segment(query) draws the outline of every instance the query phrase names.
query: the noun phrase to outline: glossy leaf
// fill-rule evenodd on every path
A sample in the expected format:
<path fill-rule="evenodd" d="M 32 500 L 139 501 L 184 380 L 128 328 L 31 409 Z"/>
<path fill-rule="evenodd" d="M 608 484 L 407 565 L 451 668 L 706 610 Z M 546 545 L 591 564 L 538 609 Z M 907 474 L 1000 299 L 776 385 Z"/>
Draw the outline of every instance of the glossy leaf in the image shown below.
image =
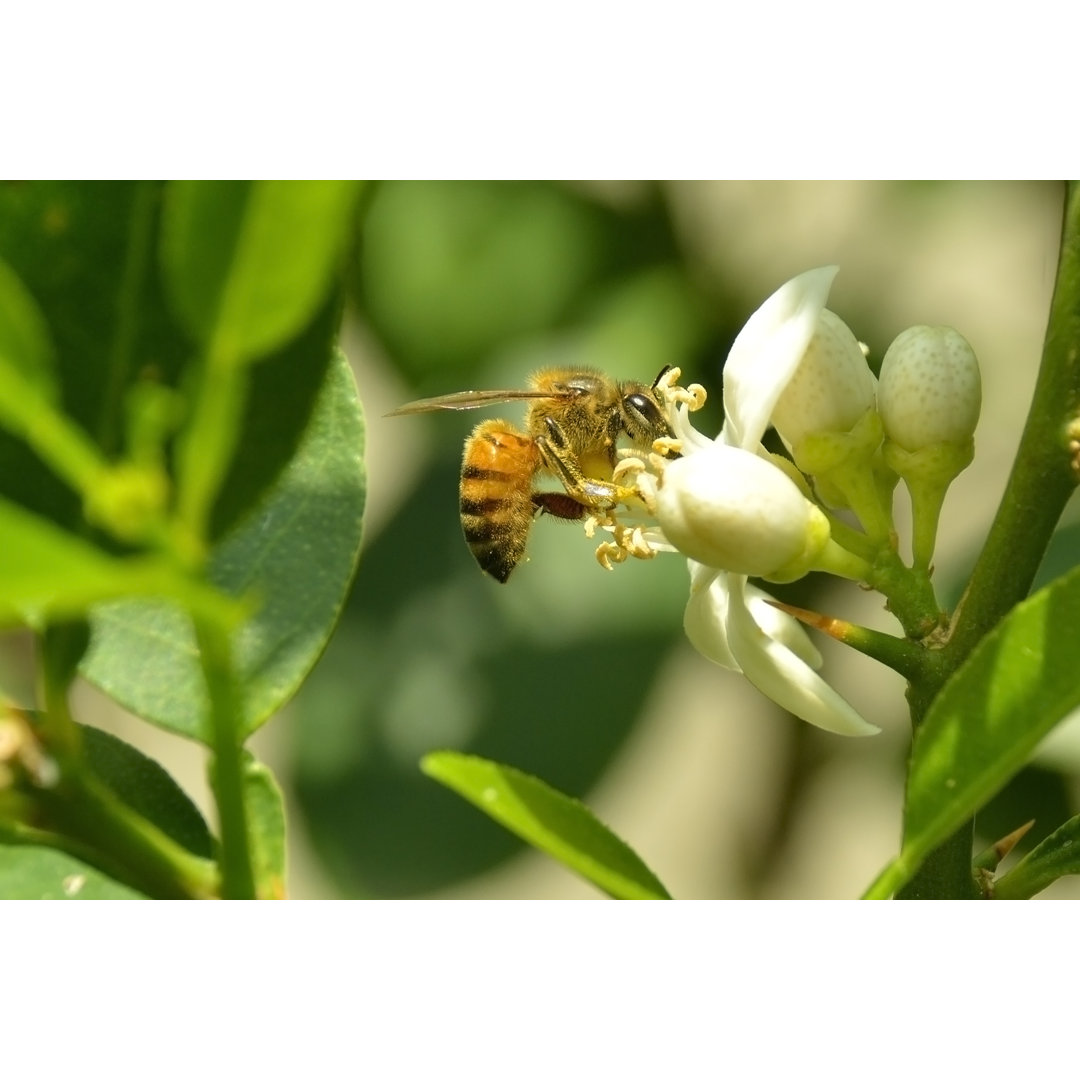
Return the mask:
<path fill-rule="evenodd" d="M 143 895 L 117 882 L 68 854 L 50 848 L 33 846 L 0 846 L 0 898 L 27 900 L 66 899 L 100 900 L 105 899 L 143 899 Z"/>
<path fill-rule="evenodd" d="M 0 253 L 33 298 L 42 315 L 55 348 L 52 381 L 59 387 L 68 424 L 112 459 L 123 449 L 125 400 L 133 387 L 144 382 L 177 388 L 193 351 L 163 303 L 154 258 L 161 187 L 159 183 L 34 182 L 0 184 Z M 26 441 L 0 432 L 0 492 L 75 531 L 82 519 L 81 499 Z M 38 398 L 54 400 L 47 387 L 39 387 Z M 23 423 L 32 422 L 23 408 Z"/>
<path fill-rule="evenodd" d="M 561 793 L 536 778 L 505 765 L 453 752 L 429 753 L 422 761 L 422 771 L 473 803 L 487 815 L 616 899 L 670 899 L 666 889 L 630 847 L 595 818 L 584 804 Z"/>
<path fill-rule="evenodd" d="M 255 874 L 256 892 L 259 899 L 283 899 L 285 895 L 286 869 L 286 821 L 282 793 L 273 775 L 267 767 L 247 754 L 244 764 L 244 794 Z"/>
<path fill-rule="evenodd" d="M 212 840 L 206 823 L 192 801 L 163 767 L 134 747 L 103 731 L 83 726 L 82 731 L 87 759 L 94 773 L 122 800 L 171 838 L 196 855 L 208 858 L 212 855 Z"/>
<path fill-rule="evenodd" d="M 323 305 L 312 322 L 303 331 L 280 350 L 264 358 L 247 373 L 247 397 L 236 449 L 217 495 L 210 524 L 210 538 L 217 543 L 255 508 L 295 455 L 307 429 L 334 360 L 341 319 L 341 298 L 339 289 Z"/>
<path fill-rule="evenodd" d="M 879 878 L 868 895 L 888 895 L 910 879 L 928 853 L 949 836 L 1023 767 L 1040 740 L 1080 702 L 1080 590 L 1080 571 L 1073 571 L 1018 605 L 999 626 L 982 641 L 937 697 L 914 741 L 908 787 L 904 850 Z"/>
<path fill-rule="evenodd" d="M 48 618 L 63 618 L 83 614 L 90 606 L 119 596 L 144 595 L 149 592 L 171 592 L 184 588 L 167 566 L 143 559 L 119 559 L 106 554 L 92 544 L 57 527 L 53 523 L 0 498 L 0 536 L 3 540 L 0 562 L 0 624 L 13 625 L 24 623 L 40 625 Z"/>
<path fill-rule="evenodd" d="M 338 354 L 314 409 L 311 422 L 297 454 L 256 512 L 225 538 L 212 553 L 209 572 L 212 582 L 233 597 L 248 597 L 256 607 L 251 617 L 237 630 L 233 642 L 243 701 L 243 731 L 249 735 L 288 700 L 320 655 L 337 621 L 358 557 L 366 485 L 363 463 L 364 427 L 355 383 L 344 357 Z M 81 670 L 85 676 L 131 711 L 173 732 L 209 742 L 206 695 L 192 629 L 183 610 L 165 601 L 138 601 L 102 606 L 92 613 L 92 643 Z"/>
<path fill-rule="evenodd" d="M 292 181 L 230 182 L 177 182 L 167 190 L 162 255 L 167 286 L 177 311 L 191 332 L 223 362 L 237 363 L 257 359 L 283 344 L 310 321 L 323 299 L 348 235 L 359 187 L 354 181 Z"/>
<path fill-rule="evenodd" d="M 34 387 L 40 396 L 48 400 L 55 399 L 55 385 L 53 381 L 54 350 L 44 317 L 33 298 L 16 274 L 6 263 L 0 260 L 0 380 L 4 380 L 4 373 L 10 370 L 18 375 L 20 381 Z"/>
<path fill-rule="evenodd" d="M 1061 877 L 1080 874 L 1080 815 L 1068 821 L 1040 843 L 1011 870 L 999 878 L 994 885 L 994 896 L 999 899 L 1026 899 L 1039 893 Z"/>

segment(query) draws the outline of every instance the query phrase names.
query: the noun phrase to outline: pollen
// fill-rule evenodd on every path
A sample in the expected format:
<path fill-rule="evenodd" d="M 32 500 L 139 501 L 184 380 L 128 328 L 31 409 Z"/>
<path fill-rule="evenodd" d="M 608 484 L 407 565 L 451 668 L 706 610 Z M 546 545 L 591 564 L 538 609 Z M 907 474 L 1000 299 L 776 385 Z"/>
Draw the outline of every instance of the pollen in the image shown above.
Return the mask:
<path fill-rule="evenodd" d="M 645 462 L 639 457 L 632 456 L 621 459 L 613 470 L 612 481 L 622 484 L 627 482 L 632 485 L 640 473 L 644 471 L 646 467 Z"/>
<path fill-rule="evenodd" d="M 605 570 L 614 570 L 614 564 L 624 562 L 627 557 L 627 552 L 615 543 L 608 541 L 600 544 L 596 550 L 596 559 Z"/>
<path fill-rule="evenodd" d="M 677 367 L 672 367 L 657 381 L 656 388 L 663 396 L 667 405 L 675 405 L 682 404 L 686 405 L 689 411 L 696 411 L 704 405 L 707 395 L 705 388 L 699 384 L 694 383 L 684 388 L 676 384 L 681 375 L 681 369 Z"/>
<path fill-rule="evenodd" d="M 600 543 L 596 550 L 597 561 L 606 569 L 613 569 L 615 564 L 624 562 L 630 557 L 645 560 L 655 558 L 657 551 L 646 538 L 641 526 L 626 526 L 611 517 L 606 521 L 595 522 L 613 533 L 613 540 Z"/>

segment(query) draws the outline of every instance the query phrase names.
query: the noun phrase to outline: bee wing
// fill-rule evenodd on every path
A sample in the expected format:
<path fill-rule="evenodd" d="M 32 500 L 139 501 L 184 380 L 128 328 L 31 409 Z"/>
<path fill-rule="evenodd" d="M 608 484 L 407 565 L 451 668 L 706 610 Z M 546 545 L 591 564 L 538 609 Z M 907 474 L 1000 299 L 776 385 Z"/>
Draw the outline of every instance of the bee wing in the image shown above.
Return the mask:
<path fill-rule="evenodd" d="M 548 390 L 524 389 L 515 390 L 469 390 L 413 401 L 385 414 L 390 417 L 442 410 L 465 410 L 510 401 L 545 398 L 550 399 L 574 396 L 569 393 L 561 395 L 552 393 Z"/>

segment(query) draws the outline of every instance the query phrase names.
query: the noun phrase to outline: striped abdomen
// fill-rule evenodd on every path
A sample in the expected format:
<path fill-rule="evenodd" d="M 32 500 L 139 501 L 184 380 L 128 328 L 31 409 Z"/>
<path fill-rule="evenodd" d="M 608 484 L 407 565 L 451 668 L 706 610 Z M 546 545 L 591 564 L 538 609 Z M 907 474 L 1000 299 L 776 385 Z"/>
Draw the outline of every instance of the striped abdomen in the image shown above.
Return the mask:
<path fill-rule="evenodd" d="M 518 432 L 503 421 L 493 420 L 479 424 L 465 443 L 460 488 L 461 522 L 466 541 L 481 568 L 501 582 L 505 582 L 513 569 L 523 556 L 536 507 L 532 500 L 533 480 L 541 462 L 534 439 Z"/>

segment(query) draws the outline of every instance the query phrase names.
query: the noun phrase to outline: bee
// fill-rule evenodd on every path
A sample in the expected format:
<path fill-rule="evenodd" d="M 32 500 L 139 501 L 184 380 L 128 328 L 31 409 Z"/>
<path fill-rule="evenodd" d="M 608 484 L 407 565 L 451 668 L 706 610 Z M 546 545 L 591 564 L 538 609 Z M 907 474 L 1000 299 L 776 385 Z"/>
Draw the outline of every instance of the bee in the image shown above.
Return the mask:
<path fill-rule="evenodd" d="M 669 368 L 665 367 L 651 385 L 636 381 L 619 382 L 596 370 L 553 368 L 533 373 L 527 389 L 466 391 L 415 401 L 387 414 L 393 416 L 448 409 L 460 410 L 519 400 L 529 401 L 524 432 L 503 420 L 487 420 L 477 425 L 465 441 L 460 484 L 460 514 L 465 541 L 482 570 L 504 583 L 524 555 L 531 524 L 538 513 L 576 522 L 594 511 L 608 509 L 634 493 L 612 482 L 619 438 L 625 436 L 634 447 L 649 451 L 657 439 L 672 438 L 658 386 Z M 561 483 L 563 491 L 536 490 L 537 477 L 551 474 Z"/>

